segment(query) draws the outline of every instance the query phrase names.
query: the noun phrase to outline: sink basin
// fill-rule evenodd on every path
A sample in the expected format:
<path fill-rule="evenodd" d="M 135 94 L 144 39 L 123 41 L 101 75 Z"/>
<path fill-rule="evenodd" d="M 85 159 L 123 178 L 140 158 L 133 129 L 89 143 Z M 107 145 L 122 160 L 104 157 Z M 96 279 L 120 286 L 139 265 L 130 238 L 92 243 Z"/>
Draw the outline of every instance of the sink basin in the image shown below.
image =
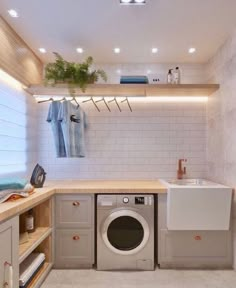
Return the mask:
<path fill-rule="evenodd" d="M 203 179 L 175 179 L 171 180 L 161 180 L 168 189 L 167 194 L 167 226 L 168 230 L 212 230 L 216 231 L 223 230 L 229 230 L 231 210 L 232 192 L 232 188 Z"/>
<path fill-rule="evenodd" d="M 166 180 L 167 183 L 176 185 L 180 185 L 187 186 L 185 185 L 192 186 L 211 186 L 213 183 L 209 181 L 207 181 L 203 179 L 172 179 L 170 180 Z"/>

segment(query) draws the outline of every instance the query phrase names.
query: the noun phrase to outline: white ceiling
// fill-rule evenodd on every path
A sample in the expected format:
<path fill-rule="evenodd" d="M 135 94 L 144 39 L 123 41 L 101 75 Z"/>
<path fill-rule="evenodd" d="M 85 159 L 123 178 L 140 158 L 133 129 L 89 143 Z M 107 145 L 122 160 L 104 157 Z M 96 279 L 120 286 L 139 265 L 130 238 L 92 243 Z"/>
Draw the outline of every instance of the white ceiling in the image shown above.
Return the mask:
<path fill-rule="evenodd" d="M 79 61 L 91 54 L 97 63 L 129 63 L 196 62 L 200 63 L 205 62 L 214 54 L 236 27 L 236 0 L 147 0 L 146 6 L 119 6 L 119 0 L 0 0 L 0 13 L 45 63 L 53 59 L 52 51 L 56 51 L 69 60 Z M 7 12 L 10 8 L 17 10 L 20 16 L 19 18 L 11 18 Z M 197 52 L 191 56 L 187 51 L 189 47 L 196 47 Z M 76 47 L 83 47 L 85 52 L 82 56 L 76 52 Z M 39 46 L 47 49 L 48 53 L 43 55 L 38 52 Z M 113 54 L 113 47 L 121 47 L 121 54 Z M 151 53 L 151 47 L 158 47 L 159 51 L 156 55 Z"/>

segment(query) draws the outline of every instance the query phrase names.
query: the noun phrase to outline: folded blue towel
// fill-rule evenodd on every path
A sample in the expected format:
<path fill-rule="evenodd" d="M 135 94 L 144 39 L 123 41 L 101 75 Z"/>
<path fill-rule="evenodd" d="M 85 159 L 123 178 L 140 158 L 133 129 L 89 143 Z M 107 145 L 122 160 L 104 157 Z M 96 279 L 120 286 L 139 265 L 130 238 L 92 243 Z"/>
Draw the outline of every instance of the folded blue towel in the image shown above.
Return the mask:
<path fill-rule="evenodd" d="M 17 178 L 13 177 L 15 178 L 0 178 L 0 191 L 4 190 L 13 189 L 23 189 L 26 185 L 29 182 L 26 180 L 21 178 Z"/>

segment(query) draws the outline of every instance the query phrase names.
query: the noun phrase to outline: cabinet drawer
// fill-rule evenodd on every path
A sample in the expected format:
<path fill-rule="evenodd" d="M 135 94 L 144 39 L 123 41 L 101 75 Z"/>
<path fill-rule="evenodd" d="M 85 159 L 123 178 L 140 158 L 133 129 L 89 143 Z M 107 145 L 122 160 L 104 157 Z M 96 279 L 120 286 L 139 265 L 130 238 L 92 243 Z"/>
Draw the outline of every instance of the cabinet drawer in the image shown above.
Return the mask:
<path fill-rule="evenodd" d="M 174 263 L 179 261 L 187 264 L 190 262 L 191 264 L 198 263 L 207 263 L 212 264 L 212 266 L 227 262 L 227 260 L 230 264 L 231 238 L 231 232 L 217 231 L 169 231 L 165 229 L 161 229 L 160 234 L 160 238 L 161 246 L 159 250 L 159 262 L 163 261 L 170 261 Z"/>
<path fill-rule="evenodd" d="M 63 230 L 59 228 L 56 232 L 56 261 L 55 266 L 58 268 L 66 268 L 87 267 L 91 267 L 94 262 L 94 231 L 89 229 L 78 229 L 74 230 L 70 229 Z"/>
<path fill-rule="evenodd" d="M 56 226 L 64 228 L 90 228 L 92 225 L 94 212 L 93 195 L 87 195 L 83 196 L 79 195 L 65 195 L 61 196 L 56 196 Z"/>

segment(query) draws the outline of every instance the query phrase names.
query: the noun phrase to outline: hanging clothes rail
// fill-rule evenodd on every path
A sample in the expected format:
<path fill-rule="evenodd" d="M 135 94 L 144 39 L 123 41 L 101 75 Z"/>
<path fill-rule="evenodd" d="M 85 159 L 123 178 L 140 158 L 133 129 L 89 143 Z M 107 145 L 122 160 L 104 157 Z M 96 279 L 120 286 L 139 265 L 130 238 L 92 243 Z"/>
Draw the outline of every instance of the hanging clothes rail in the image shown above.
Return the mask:
<path fill-rule="evenodd" d="M 96 101 L 92 98 L 94 97 L 90 97 L 90 98 L 83 101 L 81 102 L 84 103 L 92 102 L 98 112 L 102 112 L 97 104 L 97 103 L 104 102 L 105 105 L 109 112 L 112 112 L 110 106 L 109 108 L 109 103 L 115 102 L 115 103 L 121 113 L 122 111 L 121 107 L 116 97 L 108 101 L 103 97 L 100 99 Z M 77 99 L 77 97 L 70 96 L 70 97 L 69 97 L 66 96 L 60 99 L 59 100 L 57 96 L 55 100 L 53 97 L 51 97 L 45 100 L 41 100 L 37 102 L 40 103 L 38 104 L 43 103 L 55 101 L 59 101 L 61 102 L 66 101 L 66 100 L 71 102 L 74 101 L 78 108 L 80 105 Z M 122 103 L 126 102 L 128 106 L 130 111 L 132 112 L 132 108 L 129 101 L 128 97 L 124 98 L 126 99 L 120 101 L 120 103 Z"/>

